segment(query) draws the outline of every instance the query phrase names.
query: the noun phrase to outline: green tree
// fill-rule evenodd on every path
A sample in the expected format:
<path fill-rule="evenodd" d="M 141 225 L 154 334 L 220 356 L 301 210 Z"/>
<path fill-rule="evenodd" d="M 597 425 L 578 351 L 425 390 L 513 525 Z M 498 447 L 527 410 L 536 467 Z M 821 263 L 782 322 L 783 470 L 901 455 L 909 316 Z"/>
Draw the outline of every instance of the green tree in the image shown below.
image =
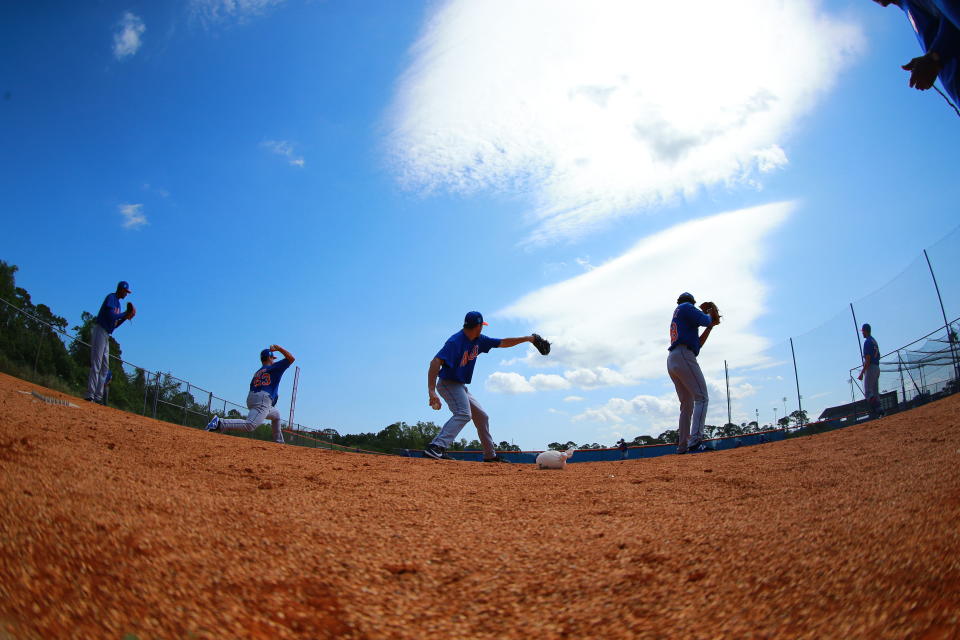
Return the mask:
<path fill-rule="evenodd" d="M 0 367 L 11 374 L 31 379 L 42 384 L 72 390 L 71 380 L 75 377 L 75 368 L 59 332 L 66 330 L 67 320 L 55 314 L 46 304 L 35 304 L 26 290 L 16 286 L 15 277 L 18 267 L 0 260 L 0 298 L 10 304 L 0 304 Z"/>
<path fill-rule="evenodd" d="M 679 441 L 678 431 L 675 429 L 671 430 L 668 430 L 660 434 L 657 439 L 661 442 L 667 444 L 675 444 Z"/>
<path fill-rule="evenodd" d="M 789 413 L 789 418 L 793 421 L 796 426 L 802 426 L 808 422 L 807 410 L 797 410 Z"/>
<path fill-rule="evenodd" d="M 728 437 L 740 435 L 744 434 L 744 427 L 742 427 L 733 423 L 727 423 L 720 427 L 717 434 L 720 437 Z"/>
<path fill-rule="evenodd" d="M 788 426 L 790 422 L 790 418 L 785 416 L 777 420 L 777 424 L 781 427 L 785 427 L 784 428 Z"/>

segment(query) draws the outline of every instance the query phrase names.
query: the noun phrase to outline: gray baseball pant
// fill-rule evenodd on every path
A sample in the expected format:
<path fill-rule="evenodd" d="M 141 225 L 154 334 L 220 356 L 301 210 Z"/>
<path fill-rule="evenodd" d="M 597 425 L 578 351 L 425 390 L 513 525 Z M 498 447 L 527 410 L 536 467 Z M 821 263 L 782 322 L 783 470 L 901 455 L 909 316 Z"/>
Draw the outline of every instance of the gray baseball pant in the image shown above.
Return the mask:
<path fill-rule="evenodd" d="M 496 457 L 495 444 L 489 432 L 489 416 L 470 393 L 466 385 L 448 380 L 439 379 L 437 385 L 437 392 L 446 402 L 453 415 L 444 425 L 440 432 L 433 440 L 431 444 L 447 449 L 454 441 L 467 422 L 473 419 L 484 453 L 484 457 L 488 459 Z"/>
<path fill-rule="evenodd" d="M 879 384 L 880 368 L 879 363 L 875 363 L 866 368 L 864 375 L 864 392 L 870 414 L 878 413 L 880 408 L 879 395 Z"/>
<path fill-rule="evenodd" d="M 88 379 L 88 386 L 86 394 L 87 399 L 100 402 L 103 398 L 105 378 L 109 369 L 109 334 L 98 324 L 94 324 L 91 336 L 91 364 Z"/>
<path fill-rule="evenodd" d="M 677 345 L 669 354 L 667 360 L 668 373 L 673 381 L 680 401 L 681 408 L 678 429 L 678 452 L 683 453 L 689 448 L 697 446 L 702 440 L 709 399 L 706 383 L 696 357 L 690 349 L 682 345 Z"/>
<path fill-rule="evenodd" d="M 248 417 L 244 420 L 240 419 L 222 419 L 218 422 L 223 431 L 233 430 L 252 432 L 268 418 L 272 424 L 274 441 L 278 443 L 284 442 L 280 421 L 280 412 L 273 406 L 271 396 L 265 391 L 249 392 L 246 403 L 249 411 Z"/>

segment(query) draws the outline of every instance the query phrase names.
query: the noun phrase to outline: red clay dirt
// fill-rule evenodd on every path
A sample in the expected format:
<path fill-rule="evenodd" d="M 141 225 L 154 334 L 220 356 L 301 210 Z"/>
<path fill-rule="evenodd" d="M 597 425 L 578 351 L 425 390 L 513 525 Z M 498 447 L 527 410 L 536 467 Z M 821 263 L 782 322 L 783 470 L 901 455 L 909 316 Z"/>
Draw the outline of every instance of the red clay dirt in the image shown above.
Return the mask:
<path fill-rule="evenodd" d="M 540 471 L 532 465 L 499 465 L 364 455 L 284 446 L 189 429 L 78 401 L 11 377 L 0 379 L 0 638 L 300 638 L 960 638 L 960 395 L 875 422 L 816 436 L 705 454 L 571 465 L 564 471 Z M 79 408 L 48 404 L 18 391 L 33 391 L 82 403 Z"/>

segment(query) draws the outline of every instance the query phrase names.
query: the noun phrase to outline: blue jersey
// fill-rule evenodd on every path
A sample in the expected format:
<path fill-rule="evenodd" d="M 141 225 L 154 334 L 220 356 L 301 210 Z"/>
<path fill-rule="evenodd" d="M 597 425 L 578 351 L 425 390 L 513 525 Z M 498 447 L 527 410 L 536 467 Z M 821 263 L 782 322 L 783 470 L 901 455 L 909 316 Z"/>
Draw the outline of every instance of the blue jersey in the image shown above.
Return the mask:
<path fill-rule="evenodd" d="M 274 405 L 276 404 L 278 397 L 278 387 L 284 372 L 290 365 L 290 361 L 285 358 L 268 366 L 264 366 L 257 370 L 252 379 L 250 386 L 250 392 L 267 392 L 270 396 Z"/>
<path fill-rule="evenodd" d="M 488 337 L 481 334 L 474 340 L 468 339 L 464 332 L 460 331 L 449 338 L 436 356 L 443 361 L 439 374 L 440 379 L 455 381 L 465 384 L 471 383 L 476 359 L 480 353 L 487 353 L 493 348 L 499 347 L 502 340 Z"/>
<path fill-rule="evenodd" d="M 97 315 L 96 322 L 101 327 L 109 334 L 120 324 L 123 313 L 121 310 L 121 303 L 115 292 L 106 296 Z"/>
<path fill-rule="evenodd" d="M 866 363 L 866 357 L 870 355 L 870 360 L 871 366 L 877 365 L 878 366 L 880 362 L 880 354 L 878 344 L 876 340 L 872 336 L 868 336 L 865 340 L 863 345 L 864 357 L 864 363 Z"/>
<path fill-rule="evenodd" d="M 712 325 L 712 318 L 701 311 L 691 303 L 686 302 L 676 306 L 670 327 L 670 336 L 671 344 L 668 350 L 671 351 L 679 345 L 685 345 L 697 356 L 701 348 L 698 330 L 700 326 L 707 327 Z"/>
<path fill-rule="evenodd" d="M 960 93 L 960 69 L 960 31 L 951 18 L 943 13 L 944 8 L 948 14 L 956 15 L 959 11 L 956 2 L 949 0 L 902 0 L 900 6 L 907 16 L 916 33 L 918 39 L 924 52 L 934 51 L 940 56 L 942 67 L 938 75 L 944 88 L 956 104 Z"/>

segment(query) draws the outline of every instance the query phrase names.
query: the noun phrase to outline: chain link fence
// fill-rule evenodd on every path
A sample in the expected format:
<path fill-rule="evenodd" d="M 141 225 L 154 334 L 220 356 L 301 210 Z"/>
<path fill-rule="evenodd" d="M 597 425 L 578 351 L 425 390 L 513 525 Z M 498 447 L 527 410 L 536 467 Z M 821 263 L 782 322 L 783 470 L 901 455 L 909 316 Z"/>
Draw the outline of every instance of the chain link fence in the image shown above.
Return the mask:
<path fill-rule="evenodd" d="M 860 324 L 870 323 L 881 348 L 880 404 L 887 415 L 959 391 L 960 367 L 960 226 L 920 255 L 885 286 L 833 314 L 827 321 L 803 334 L 769 345 L 747 367 L 724 361 L 728 379 L 717 384 L 724 392 L 711 394 L 711 422 L 723 413 L 727 423 L 716 435 L 735 436 L 781 428 L 790 435 L 810 433 L 855 423 L 867 417 L 867 409 L 858 375 L 862 360 Z M 3 341 L 0 351 L 0 367 L 8 372 L 75 395 L 83 393 L 90 345 L 64 329 L 65 323 L 40 304 L 37 309 L 57 320 L 48 321 L 0 298 L 0 325 L 10 328 L 12 314 L 22 314 L 17 339 Z M 248 408 L 175 376 L 136 365 L 111 355 L 109 403 L 117 408 L 188 427 L 203 428 L 214 415 L 230 418 L 245 418 Z M 321 430 L 283 421 L 286 439 L 294 445 L 352 451 L 362 450 L 323 441 Z M 62 341 L 74 363 L 52 361 L 43 372 L 36 368 L 45 355 L 57 351 L 55 341 Z M 231 432 L 242 437 L 270 440 L 273 432 L 266 423 L 253 432 Z M 84 369 L 82 378 L 76 373 L 79 365 Z"/>
<path fill-rule="evenodd" d="M 891 414 L 957 392 L 960 375 L 960 343 L 957 336 L 960 331 L 960 226 L 926 249 L 892 279 L 877 290 L 837 310 L 828 320 L 804 333 L 766 348 L 761 363 L 739 368 L 736 362 L 729 362 L 729 390 L 716 405 L 730 401 L 732 408 L 727 415 L 730 423 L 757 422 L 757 428 L 780 426 L 793 434 L 802 435 L 856 423 L 868 417 L 863 384 L 858 378 L 862 365 L 862 324 L 869 323 L 881 349 L 880 400 L 884 414 Z"/>
<path fill-rule="evenodd" d="M 215 414 L 226 418 L 245 418 L 249 412 L 246 406 L 218 396 L 211 391 L 168 373 L 152 371 L 110 354 L 110 375 L 105 403 L 120 409 L 167 422 L 193 428 L 204 428 Z M 79 337 L 1 298 L 0 305 L 5 311 L 2 325 L 9 327 L 12 316 L 19 316 L 27 332 L 16 340 L 4 343 L 3 368 L 13 375 L 33 379 L 43 385 L 80 397 L 84 394 L 91 345 Z M 356 452 L 375 453 L 328 442 L 318 437 L 320 430 L 281 419 L 287 443 L 299 446 Z M 37 365 L 45 349 L 57 352 L 49 344 L 51 339 L 60 340 L 67 349 L 66 353 L 84 366 L 82 377 L 69 375 L 67 367 L 59 367 L 53 372 L 39 371 Z M 234 436 L 273 441 L 272 427 L 266 423 L 251 432 L 230 432 Z M 32 367 L 16 366 L 12 363 L 31 360 Z"/>

